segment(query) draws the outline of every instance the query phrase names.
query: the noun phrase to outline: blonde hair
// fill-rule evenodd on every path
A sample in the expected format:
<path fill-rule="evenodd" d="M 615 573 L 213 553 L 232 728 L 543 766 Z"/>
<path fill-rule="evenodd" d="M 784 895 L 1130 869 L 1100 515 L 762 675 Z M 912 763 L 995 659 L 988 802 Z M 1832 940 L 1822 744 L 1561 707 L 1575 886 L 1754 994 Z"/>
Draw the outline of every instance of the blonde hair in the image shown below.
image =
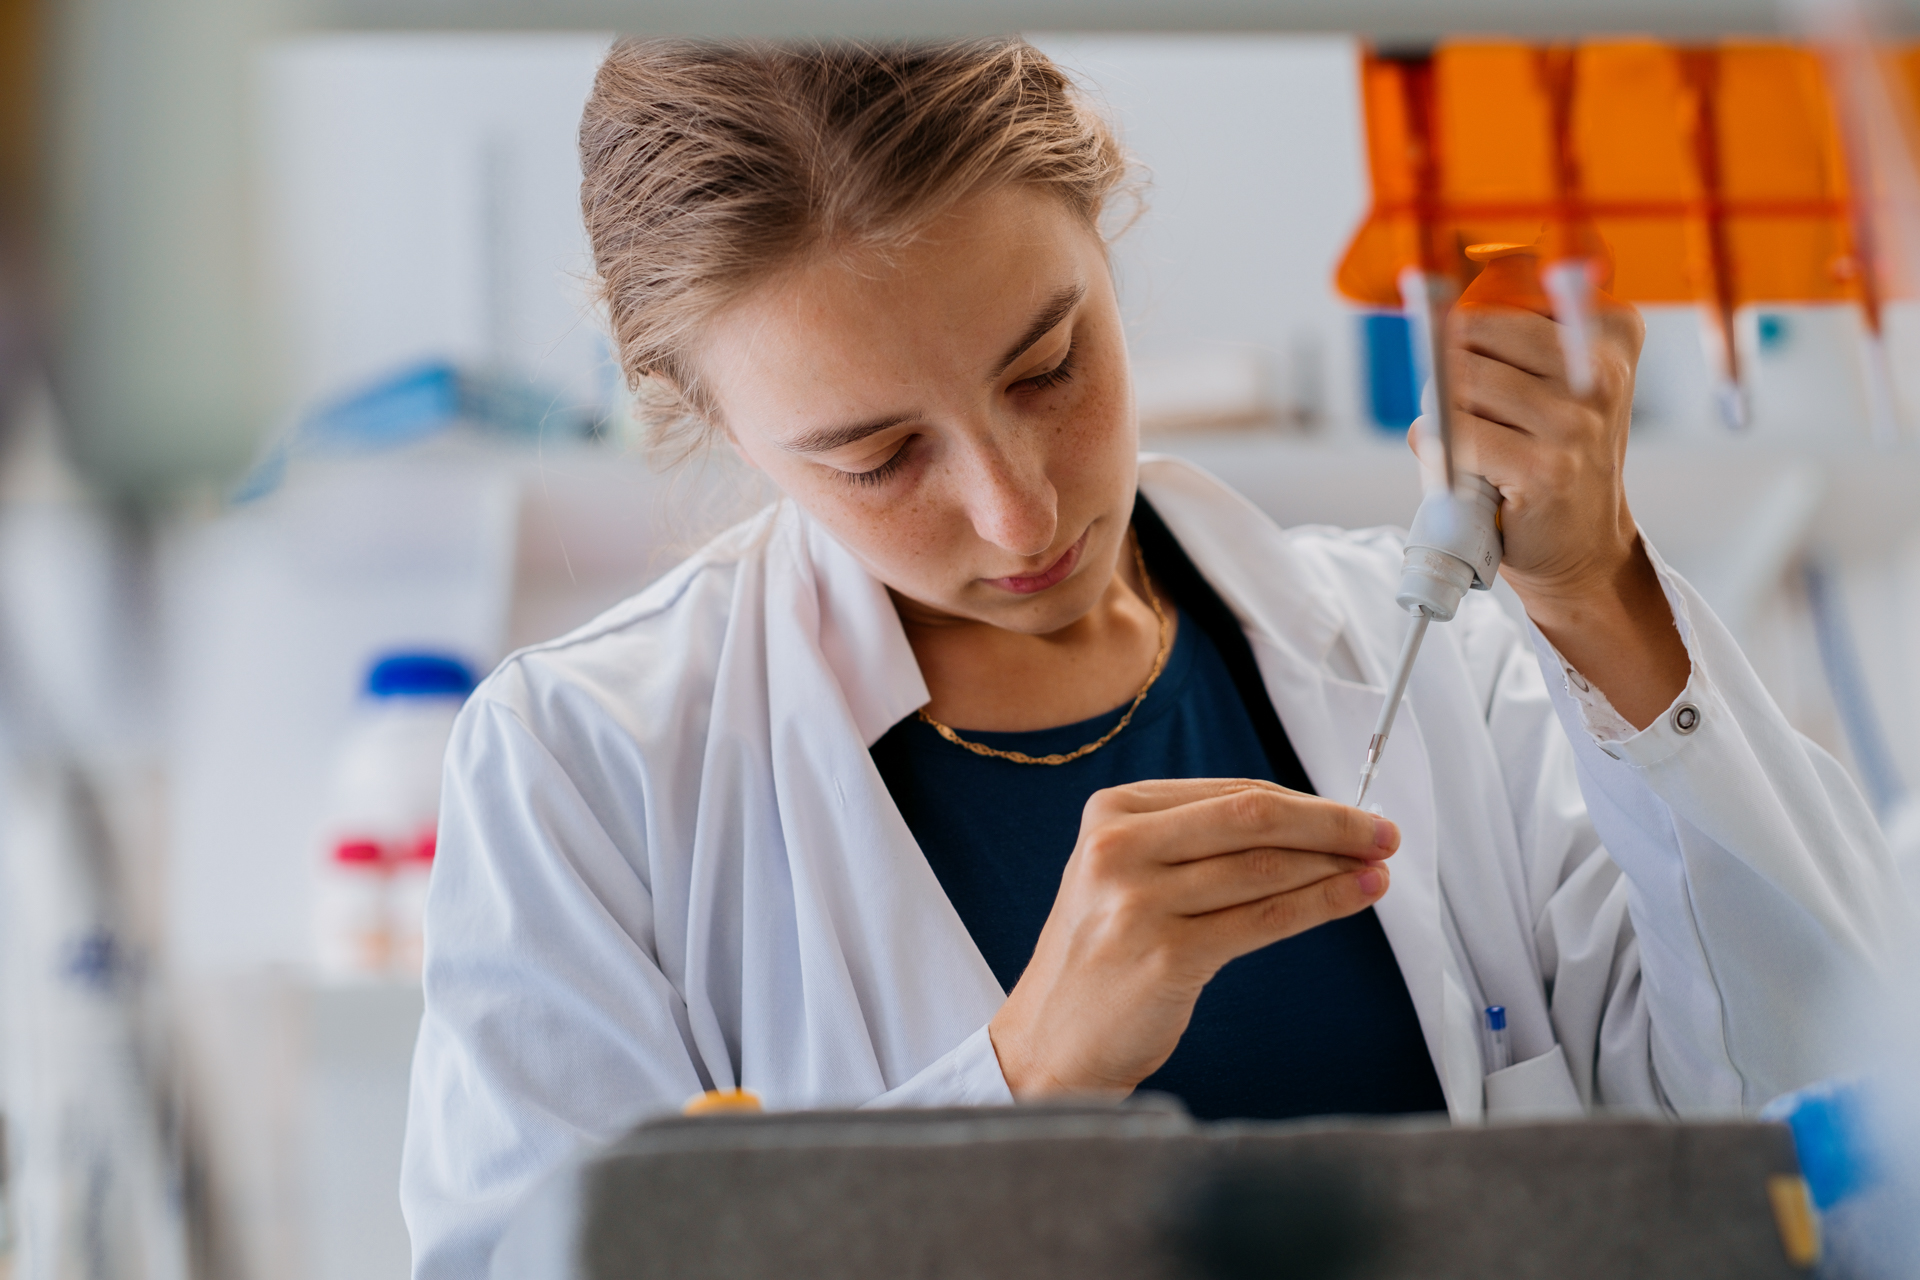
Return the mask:
<path fill-rule="evenodd" d="M 1005 38 L 915 45 L 707 43 L 629 40 L 616 44 L 597 73 L 581 124 L 582 210 L 619 360 L 653 445 L 679 457 L 698 449 L 712 415 L 688 352 L 707 319 L 773 272 L 822 246 L 859 247 L 899 243 L 957 201 L 999 186 L 1023 185 L 1054 193 L 1098 232 L 1107 201 L 1126 176 L 1127 162 L 1111 128 L 1049 59 L 1021 39 Z"/>

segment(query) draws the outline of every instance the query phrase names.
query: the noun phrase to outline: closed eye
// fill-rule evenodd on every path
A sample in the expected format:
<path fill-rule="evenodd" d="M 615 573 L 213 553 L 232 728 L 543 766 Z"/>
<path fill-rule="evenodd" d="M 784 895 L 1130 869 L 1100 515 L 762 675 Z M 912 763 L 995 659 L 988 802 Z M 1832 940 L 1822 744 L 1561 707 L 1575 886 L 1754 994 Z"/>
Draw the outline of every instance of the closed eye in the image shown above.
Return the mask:
<path fill-rule="evenodd" d="M 891 455 L 874 467 L 860 471 L 839 471 L 840 475 L 850 483 L 863 486 L 875 486 L 883 483 L 897 473 L 907 460 L 907 456 L 917 436 L 908 436 Z"/>
<path fill-rule="evenodd" d="M 1032 392 L 1043 391 L 1071 380 L 1075 371 L 1075 361 L 1078 345 L 1077 338 L 1069 347 L 1066 353 L 1054 367 L 1044 372 L 1016 382 L 1013 387 Z"/>

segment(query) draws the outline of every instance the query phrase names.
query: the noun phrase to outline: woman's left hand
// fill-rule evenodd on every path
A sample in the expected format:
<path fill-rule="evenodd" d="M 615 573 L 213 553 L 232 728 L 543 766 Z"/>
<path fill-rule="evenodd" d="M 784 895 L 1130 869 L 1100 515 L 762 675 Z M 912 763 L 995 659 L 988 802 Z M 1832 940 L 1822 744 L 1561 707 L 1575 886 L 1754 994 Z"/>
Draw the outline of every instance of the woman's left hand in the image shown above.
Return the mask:
<path fill-rule="evenodd" d="M 1593 340 L 1593 390 L 1580 397 L 1570 389 L 1557 323 L 1531 310 L 1473 300 L 1471 290 L 1449 317 L 1448 348 L 1456 468 L 1485 477 L 1502 492 L 1503 573 L 1549 641 L 1637 727 L 1644 728 L 1662 713 L 1687 684 L 1690 661 L 1626 500 L 1623 471 L 1631 415 L 1635 367 L 1645 331 L 1635 310 L 1601 295 Z"/>

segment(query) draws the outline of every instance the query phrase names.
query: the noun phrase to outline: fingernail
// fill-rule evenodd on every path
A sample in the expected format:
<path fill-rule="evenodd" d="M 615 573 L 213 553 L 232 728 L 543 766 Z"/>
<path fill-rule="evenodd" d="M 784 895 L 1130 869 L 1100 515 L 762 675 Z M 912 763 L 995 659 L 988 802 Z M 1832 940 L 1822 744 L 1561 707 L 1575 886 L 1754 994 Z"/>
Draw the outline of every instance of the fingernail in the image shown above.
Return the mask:
<path fill-rule="evenodd" d="M 1371 897 L 1377 896 L 1384 891 L 1386 883 L 1386 874 L 1383 868 L 1370 867 L 1357 873 L 1357 881 L 1364 895 Z"/>
<path fill-rule="evenodd" d="M 1382 850 L 1391 851 L 1398 847 L 1399 834 L 1395 824 L 1383 817 L 1375 817 L 1375 846 Z"/>

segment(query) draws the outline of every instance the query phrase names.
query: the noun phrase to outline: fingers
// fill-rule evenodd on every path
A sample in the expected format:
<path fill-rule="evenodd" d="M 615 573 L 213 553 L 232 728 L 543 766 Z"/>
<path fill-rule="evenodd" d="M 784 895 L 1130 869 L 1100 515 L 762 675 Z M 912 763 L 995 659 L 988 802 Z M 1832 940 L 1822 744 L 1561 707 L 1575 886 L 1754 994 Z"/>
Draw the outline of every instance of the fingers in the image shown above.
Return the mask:
<path fill-rule="evenodd" d="M 1491 304 L 1467 304 L 1456 309 L 1448 320 L 1448 347 L 1455 353 L 1468 352 L 1510 367 L 1550 384 L 1557 395 L 1569 396 L 1561 324 L 1531 311 Z M 1603 296 L 1597 299 L 1589 335 L 1596 395 L 1586 398 L 1605 401 L 1629 383 L 1644 340 L 1644 322 L 1636 309 Z M 1451 370 L 1457 379 L 1463 374 L 1456 365 Z"/>
<path fill-rule="evenodd" d="M 1367 860 L 1291 849 L 1258 848 L 1192 861 L 1169 868 L 1154 892 L 1166 910 L 1179 915 L 1200 916 L 1298 890 L 1329 878 L 1355 873 L 1372 864 Z"/>
<path fill-rule="evenodd" d="M 1475 352 L 1452 352 L 1455 462 L 1460 469 L 1483 476 L 1503 489 L 1540 481 L 1542 468 L 1551 469 L 1556 454 L 1571 450 L 1574 455 L 1619 461 L 1625 438 L 1614 439 L 1610 416 L 1595 401 L 1575 399 L 1565 387 Z"/>
<path fill-rule="evenodd" d="M 1261 790 L 1283 795 L 1299 794 L 1267 781 L 1251 779 L 1209 778 L 1193 779 L 1189 778 L 1141 781 L 1097 792 L 1087 801 L 1086 814 L 1091 818 L 1156 812 L 1249 790 Z"/>
<path fill-rule="evenodd" d="M 1204 938 L 1204 946 L 1220 964 L 1328 922 L 1355 914 L 1378 902 L 1389 886 L 1390 876 L 1386 864 L 1372 864 L 1355 871 L 1332 876 L 1297 889 L 1194 918 L 1189 925 Z"/>
<path fill-rule="evenodd" d="M 1451 395 L 1457 418 L 1463 412 L 1531 435 L 1552 428 L 1570 409 L 1565 390 L 1553 382 L 1487 356 L 1468 351 L 1451 352 Z"/>
<path fill-rule="evenodd" d="M 1448 343 L 1509 363 L 1541 377 L 1565 382 L 1565 364 L 1561 322 L 1531 310 L 1496 304 L 1468 302 L 1456 308 L 1448 318 Z M 1588 322 L 1597 346 L 1624 354 L 1630 361 L 1638 356 L 1644 337 L 1644 321 L 1636 309 L 1604 294 L 1596 295 Z"/>
<path fill-rule="evenodd" d="M 1559 326 L 1552 319 L 1527 310 L 1506 306 L 1468 303 L 1455 309 L 1448 318 L 1449 345 L 1499 362 L 1539 378 L 1565 385 L 1566 370 Z"/>
<path fill-rule="evenodd" d="M 1159 860 L 1172 864 L 1259 848 L 1291 849 L 1371 860 L 1389 856 L 1398 845 L 1399 831 L 1390 821 L 1350 806 L 1272 786 L 1235 788 L 1179 806 L 1136 815 L 1124 821 L 1131 837 L 1158 851 Z"/>
<path fill-rule="evenodd" d="M 1529 446 L 1529 436 L 1503 423 L 1463 413 L 1454 418 L 1454 463 L 1460 471 L 1484 477 L 1507 497 L 1513 497 L 1510 491 L 1531 471 L 1538 448 Z"/>

